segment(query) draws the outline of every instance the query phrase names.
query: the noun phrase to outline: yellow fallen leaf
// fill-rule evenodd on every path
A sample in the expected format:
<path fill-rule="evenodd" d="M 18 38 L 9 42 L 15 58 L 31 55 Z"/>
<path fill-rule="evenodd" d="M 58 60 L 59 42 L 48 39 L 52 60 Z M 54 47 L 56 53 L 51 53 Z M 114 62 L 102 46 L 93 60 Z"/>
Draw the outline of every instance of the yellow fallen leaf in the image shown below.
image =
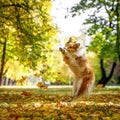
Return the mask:
<path fill-rule="evenodd" d="M 99 89 L 103 87 L 103 84 L 98 84 L 97 87 Z"/>

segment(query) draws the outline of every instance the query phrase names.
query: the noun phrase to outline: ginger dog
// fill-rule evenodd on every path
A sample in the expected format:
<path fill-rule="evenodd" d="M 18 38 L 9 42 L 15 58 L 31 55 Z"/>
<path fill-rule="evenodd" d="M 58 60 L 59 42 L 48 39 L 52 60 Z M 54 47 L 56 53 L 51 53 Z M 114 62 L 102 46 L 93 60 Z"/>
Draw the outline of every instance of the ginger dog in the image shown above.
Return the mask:
<path fill-rule="evenodd" d="M 92 90 L 95 80 L 95 78 L 94 73 L 90 64 L 88 61 L 88 60 L 85 55 L 86 54 L 81 53 L 82 49 L 81 45 L 79 44 L 81 43 L 73 42 L 72 41 L 71 37 L 70 40 L 66 43 L 64 48 L 60 48 L 61 54 L 62 52 L 64 62 L 68 65 L 74 74 L 75 76 L 75 80 L 73 86 L 73 92 L 72 99 L 80 98 L 84 96 L 88 96 Z"/>

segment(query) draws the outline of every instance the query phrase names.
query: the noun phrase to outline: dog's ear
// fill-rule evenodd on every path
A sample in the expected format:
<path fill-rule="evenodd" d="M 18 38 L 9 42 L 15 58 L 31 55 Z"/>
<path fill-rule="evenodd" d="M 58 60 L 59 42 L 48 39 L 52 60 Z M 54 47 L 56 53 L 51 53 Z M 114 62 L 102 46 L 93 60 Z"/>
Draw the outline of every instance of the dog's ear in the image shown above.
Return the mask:
<path fill-rule="evenodd" d="M 80 43 L 76 43 L 78 44 L 79 47 L 80 45 Z"/>
<path fill-rule="evenodd" d="M 78 43 L 77 42 L 76 47 L 80 47 L 80 43 Z"/>
<path fill-rule="evenodd" d="M 66 46 L 70 43 L 72 42 L 72 38 L 70 37 L 68 42 L 66 42 L 65 46 Z"/>
<path fill-rule="evenodd" d="M 72 42 L 72 38 L 70 36 L 68 43 Z"/>

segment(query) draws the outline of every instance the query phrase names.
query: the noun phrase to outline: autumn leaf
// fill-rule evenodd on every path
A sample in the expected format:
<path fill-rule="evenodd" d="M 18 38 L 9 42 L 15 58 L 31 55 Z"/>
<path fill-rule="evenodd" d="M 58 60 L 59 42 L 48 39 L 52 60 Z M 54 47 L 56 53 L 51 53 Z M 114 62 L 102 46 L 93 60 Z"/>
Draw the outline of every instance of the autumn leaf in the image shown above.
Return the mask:
<path fill-rule="evenodd" d="M 5 89 L 0 88 L 0 96 L 4 99 L 0 99 L 0 120 L 24 120 L 28 119 L 37 120 L 101 120 L 118 120 L 118 119 L 120 115 L 120 94 L 119 92 L 120 88 L 116 89 L 100 88 L 102 89 L 95 89 L 92 94 L 89 98 L 82 98 L 81 100 L 71 101 L 73 102 L 68 102 L 68 100 L 71 94 L 71 90 L 67 88 L 49 88 L 46 90 L 41 89 L 37 88 L 21 89 L 9 89 L 3 88 Z"/>
<path fill-rule="evenodd" d="M 103 87 L 103 84 L 99 84 L 98 86 L 97 84 L 97 88 L 99 88 L 99 89 Z"/>
<path fill-rule="evenodd" d="M 28 97 L 32 95 L 30 92 L 25 91 L 24 90 L 21 94 L 25 96 L 29 96 Z"/>
<path fill-rule="evenodd" d="M 44 89 L 47 89 L 49 87 L 41 82 L 38 82 L 37 85 L 37 87 Z"/>

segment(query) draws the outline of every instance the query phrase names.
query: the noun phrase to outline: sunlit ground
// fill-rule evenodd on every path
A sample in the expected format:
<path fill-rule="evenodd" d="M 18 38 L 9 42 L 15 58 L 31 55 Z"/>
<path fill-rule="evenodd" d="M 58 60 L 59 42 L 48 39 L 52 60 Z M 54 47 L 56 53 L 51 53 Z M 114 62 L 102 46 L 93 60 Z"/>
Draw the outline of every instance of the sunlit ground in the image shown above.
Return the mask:
<path fill-rule="evenodd" d="M 118 86 L 108 86 L 105 88 L 101 88 L 99 89 L 95 88 L 92 93 L 90 97 L 75 101 L 71 102 L 68 102 L 70 98 L 71 92 L 72 94 L 72 87 L 70 86 L 49 86 L 48 89 L 43 89 L 32 86 L 32 88 L 29 86 L 20 87 L 14 86 L 15 87 L 11 86 L 7 87 L 4 86 L 0 87 L 0 120 L 119 120 L 120 114 L 120 87 Z"/>
<path fill-rule="evenodd" d="M 0 90 L 2 88 L 39 88 L 36 86 L 0 86 Z M 48 88 L 72 88 L 72 86 L 70 85 L 52 85 L 48 86 Z"/>

